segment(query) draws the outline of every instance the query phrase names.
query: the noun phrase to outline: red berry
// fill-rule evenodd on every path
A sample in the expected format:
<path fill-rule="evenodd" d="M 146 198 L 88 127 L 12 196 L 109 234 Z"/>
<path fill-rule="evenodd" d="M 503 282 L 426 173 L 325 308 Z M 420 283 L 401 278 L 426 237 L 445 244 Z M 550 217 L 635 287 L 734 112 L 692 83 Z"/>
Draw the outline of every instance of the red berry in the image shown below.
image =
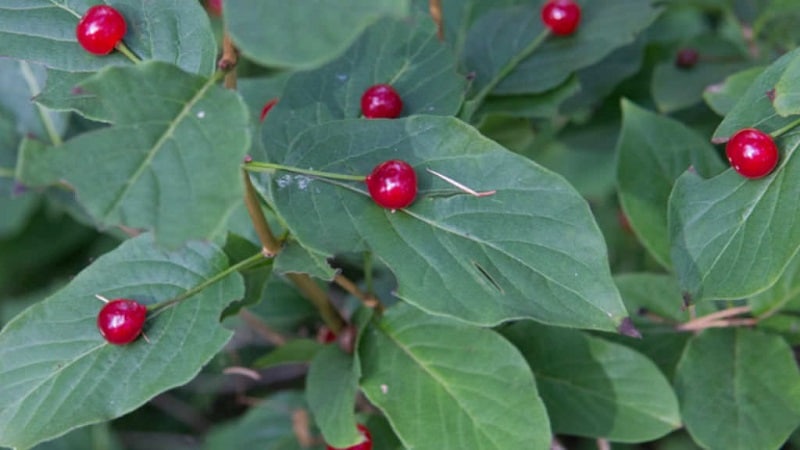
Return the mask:
<path fill-rule="evenodd" d="M 84 49 L 93 54 L 100 55 L 109 54 L 122 39 L 126 33 L 126 23 L 124 18 L 117 10 L 110 6 L 106 5 L 96 5 L 89 8 L 79 22 L 76 28 L 76 36 L 78 41 Z"/>
<path fill-rule="evenodd" d="M 368 429 L 364 426 L 360 424 L 357 424 L 357 427 L 360 433 L 364 438 L 362 442 L 346 448 L 342 449 L 333 447 L 329 445 L 325 445 L 327 450 L 372 450 L 373 447 L 371 435 Z"/>
<path fill-rule="evenodd" d="M 222 13 L 222 0 L 208 0 L 207 5 L 208 10 L 210 14 L 216 16 L 220 16 Z"/>
<path fill-rule="evenodd" d="M 680 50 L 676 56 L 675 63 L 676 66 L 683 69 L 688 69 L 692 67 L 697 63 L 699 59 L 699 55 L 698 51 L 692 48 L 685 48 Z"/>
<path fill-rule="evenodd" d="M 323 344 L 327 344 L 336 341 L 337 337 L 336 333 L 335 333 L 328 327 L 323 325 L 318 329 L 317 336 L 317 341 Z"/>
<path fill-rule="evenodd" d="M 406 162 L 399 160 L 388 160 L 375 167 L 365 180 L 371 197 L 378 205 L 388 209 L 399 209 L 404 208 L 412 204 L 417 193 L 417 179 L 413 168 Z"/>
<path fill-rule="evenodd" d="M 403 107 L 402 99 L 393 87 L 387 84 L 378 84 L 370 87 L 364 92 L 361 98 L 361 108 L 363 116 L 370 119 L 379 118 L 395 118 L 399 116 Z"/>
<path fill-rule="evenodd" d="M 278 103 L 278 98 L 274 98 L 266 103 L 262 109 L 260 116 L 260 120 L 262 123 L 265 119 L 270 110 Z"/>
<path fill-rule="evenodd" d="M 746 128 L 739 131 L 731 137 L 726 146 L 726 154 L 731 165 L 738 173 L 747 178 L 759 178 L 767 175 L 776 167 L 779 157 L 778 149 L 771 136 L 759 130 L 751 128 Z"/>
<path fill-rule="evenodd" d="M 110 344 L 121 345 L 127 344 L 135 340 L 141 332 L 146 318 L 147 310 L 145 306 L 133 300 L 123 299 L 116 299 L 108 302 L 100 311 L 97 317 L 97 325 L 101 334 Z"/>
<path fill-rule="evenodd" d="M 541 12 L 541 18 L 544 24 L 550 29 L 553 34 L 563 36 L 573 34 L 578 26 L 581 16 L 581 7 L 573 0 L 550 0 L 543 5 Z"/>

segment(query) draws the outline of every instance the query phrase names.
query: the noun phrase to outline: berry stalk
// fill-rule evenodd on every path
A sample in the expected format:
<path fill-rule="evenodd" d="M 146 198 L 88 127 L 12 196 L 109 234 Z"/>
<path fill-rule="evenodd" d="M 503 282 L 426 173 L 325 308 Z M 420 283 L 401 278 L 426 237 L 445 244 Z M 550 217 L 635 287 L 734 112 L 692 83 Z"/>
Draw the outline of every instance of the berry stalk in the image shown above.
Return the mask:
<path fill-rule="evenodd" d="M 271 173 L 278 170 L 324 178 L 348 181 L 364 181 L 366 177 L 358 175 L 348 175 L 329 172 L 319 171 L 308 169 L 304 169 L 272 163 L 260 162 L 248 162 L 243 165 L 245 170 L 253 172 L 267 172 Z"/>

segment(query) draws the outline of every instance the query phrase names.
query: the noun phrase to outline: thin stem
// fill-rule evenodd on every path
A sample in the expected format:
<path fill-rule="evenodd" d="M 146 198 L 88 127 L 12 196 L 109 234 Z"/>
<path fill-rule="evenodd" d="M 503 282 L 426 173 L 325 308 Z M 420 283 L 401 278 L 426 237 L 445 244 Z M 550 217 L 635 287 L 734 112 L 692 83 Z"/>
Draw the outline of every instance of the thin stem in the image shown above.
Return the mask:
<path fill-rule="evenodd" d="M 532 54 L 545 40 L 550 34 L 549 29 L 545 28 L 531 43 L 509 61 L 498 73 L 474 98 L 465 103 L 461 116 L 464 121 L 469 122 L 472 118 L 474 114 L 486 98 L 496 86 L 512 72 L 521 62 Z"/>
<path fill-rule="evenodd" d="M 379 310 L 383 309 L 382 305 L 377 298 L 360 290 L 357 285 L 343 275 L 337 274 L 334 279 L 335 282 L 346 291 L 358 299 L 367 307 Z"/>
<path fill-rule="evenodd" d="M 281 334 L 274 330 L 257 316 L 248 310 L 244 308 L 240 310 L 239 315 L 243 321 L 259 335 L 275 346 L 281 346 L 286 343 L 286 339 Z"/>
<path fill-rule="evenodd" d="M 800 119 L 798 119 L 781 128 L 770 133 L 770 137 L 776 138 L 780 136 L 794 128 L 800 125 Z"/>
<path fill-rule="evenodd" d="M 200 292 L 231 274 L 240 270 L 244 270 L 257 264 L 267 258 L 261 253 L 257 253 L 240 262 L 229 267 L 178 296 L 164 301 L 149 305 L 147 310 L 153 313 L 171 306 L 189 298 L 194 295 Z"/>
<path fill-rule="evenodd" d="M 116 49 L 125 56 L 131 61 L 135 64 L 139 64 L 143 61 L 131 51 L 123 41 L 121 41 L 116 45 Z"/>
<path fill-rule="evenodd" d="M 244 164 L 244 169 L 248 171 L 257 172 L 272 172 L 276 170 L 281 170 L 289 172 L 302 174 L 324 178 L 349 181 L 364 181 L 367 177 L 356 175 L 348 175 L 329 172 L 319 171 L 308 169 L 302 169 L 273 163 L 259 162 L 252 161 Z"/>
<path fill-rule="evenodd" d="M 45 109 L 39 103 L 34 103 L 36 106 L 37 112 L 40 118 L 51 143 L 55 146 L 62 144 L 62 140 L 59 134 L 56 130 L 51 118 Z M 23 76 L 30 91 L 34 95 L 41 93 L 41 87 L 38 82 L 28 63 L 23 60 L 20 64 L 20 68 Z"/>
<path fill-rule="evenodd" d="M 328 296 L 308 274 L 304 273 L 287 273 L 286 275 L 298 288 L 305 297 L 309 299 L 319 312 L 326 325 L 337 335 L 344 327 L 345 323 L 342 317 L 334 308 Z"/>
<path fill-rule="evenodd" d="M 245 185 L 245 203 L 252 223 L 263 247 L 265 255 L 274 255 L 278 253 L 281 247 L 280 243 L 273 233 L 264 215 L 260 205 L 259 198 L 248 173 L 242 169 L 242 173 Z"/>
<path fill-rule="evenodd" d="M 218 68 L 223 71 L 226 72 L 224 86 L 228 89 L 236 89 L 237 85 L 237 72 L 234 70 L 238 62 L 238 51 L 235 46 L 226 29 L 223 34 L 222 55 L 218 63 Z"/>
<path fill-rule="evenodd" d="M 751 308 L 748 306 L 741 306 L 739 307 L 729 308 L 703 316 L 695 318 L 685 323 L 677 325 L 676 329 L 684 331 L 693 331 L 700 330 L 711 327 L 719 327 L 721 323 L 734 323 L 738 324 L 740 320 L 753 320 L 751 319 L 730 319 L 733 317 L 742 314 L 746 314 L 751 312 Z"/>

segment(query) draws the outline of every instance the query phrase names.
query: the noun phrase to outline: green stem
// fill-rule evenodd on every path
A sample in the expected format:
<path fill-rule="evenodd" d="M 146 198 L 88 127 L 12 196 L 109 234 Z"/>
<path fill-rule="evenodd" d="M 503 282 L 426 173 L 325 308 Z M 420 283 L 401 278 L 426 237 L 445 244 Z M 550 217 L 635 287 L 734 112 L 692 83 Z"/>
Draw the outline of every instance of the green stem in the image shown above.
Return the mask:
<path fill-rule="evenodd" d="M 47 112 L 47 110 L 37 103 L 34 103 L 38 114 L 52 144 L 56 146 L 62 144 L 62 140 L 53 123 L 51 118 Z M 41 87 L 27 62 L 23 61 L 20 64 L 20 68 L 23 76 L 29 88 L 30 92 L 34 95 L 38 95 L 41 91 Z"/>
<path fill-rule="evenodd" d="M 123 41 L 120 41 L 115 48 L 124 55 L 135 64 L 141 63 L 143 61 L 139 57 L 132 52 Z"/>
<path fill-rule="evenodd" d="M 366 177 L 357 175 L 347 175 L 335 173 L 319 171 L 307 169 L 302 169 L 273 163 L 259 162 L 250 162 L 244 164 L 244 169 L 248 171 L 257 172 L 272 172 L 276 170 L 281 170 L 296 173 L 319 177 L 339 180 L 352 181 L 364 181 Z"/>
<path fill-rule="evenodd" d="M 780 136 L 794 128 L 800 125 L 800 119 L 798 119 L 781 128 L 770 133 L 770 135 L 774 138 L 776 138 Z"/>
<path fill-rule="evenodd" d="M 259 263 L 266 258 L 263 254 L 259 252 L 238 263 L 231 266 L 183 293 L 177 297 L 153 304 L 148 306 L 148 311 L 153 313 L 183 301 L 200 292 L 231 274 L 238 271 L 246 269 Z"/>
<path fill-rule="evenodd" d="M 546 27 L 531 43 L 509 61 L 498 73 L 475 97 L 465 103 L 461 115 L 461 119 L 469 123 L 475 113 L 494 88 L 514 70 L 522 61 L 530 56 L 544 41 L 550 34 L 549 30 Z"/>
<path fill-rule="evenodd" d="M 281 247 L 280 241 L 275 237 L 262 210 L 258 195 L 250 179 L 250 175 L 244 170 L 242 170 L 243 179 L 245 184 L 245 202 L 250 218 L 264 250 L 267 254 L 275 255 L 280 251 Z"/>

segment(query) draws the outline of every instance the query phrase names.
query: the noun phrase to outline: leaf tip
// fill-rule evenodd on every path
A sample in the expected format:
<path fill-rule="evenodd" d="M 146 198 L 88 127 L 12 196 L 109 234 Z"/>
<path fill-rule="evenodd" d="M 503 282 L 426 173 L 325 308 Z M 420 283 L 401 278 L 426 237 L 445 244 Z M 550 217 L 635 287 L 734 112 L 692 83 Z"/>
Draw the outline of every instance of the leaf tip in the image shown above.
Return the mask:
<path fill-rule="evenodd" d="M 618 332 L 623 335 L 638 339 L 642 339 L 642 335 L 634 325 L 630 317 L 625 317 L 622 321 L 618 328 Z"/>

